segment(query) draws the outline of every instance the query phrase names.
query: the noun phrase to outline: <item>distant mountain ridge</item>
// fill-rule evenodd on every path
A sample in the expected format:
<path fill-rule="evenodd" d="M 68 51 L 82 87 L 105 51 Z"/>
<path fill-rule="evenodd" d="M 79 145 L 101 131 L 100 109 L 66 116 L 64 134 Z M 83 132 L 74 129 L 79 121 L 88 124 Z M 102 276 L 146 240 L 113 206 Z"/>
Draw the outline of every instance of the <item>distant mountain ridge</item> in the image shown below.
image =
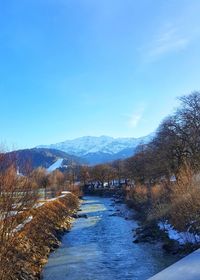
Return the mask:
<path fill-rule="evenodd" d="M 46 168 L 50 172 L 58 168 L 63 168 L 67 166 L 75 165 L 79 165 L 83 162 L 78 157 L 71 155 L 59 150 L 43 148 L 34 148 L 32 149 L 27 149 L 19 150 L 7 153 L 6 154 L 6 160 L 10 160 L 17 165 L 18 172 L 24 174 L 28 173 L 27 172 L 27 168 L 32 170 L 32 169 L 40 167 Z M 61 163 L 58 165 L 59 161 Z"/>
<path fill-rule="evenodd" d="M 107 136 L 94 137 L 92 136 L 86 136 L 74 139 L 75 140 L 67 140 L 63 142 L 58 143 L 49 145 L 41 145 L 36 148 L 47 148 L 54 149 L 66 152 L 68 154 L 76 156 L 81 158 L 89 164 L 94 165 L 94 164 L 103 163 L 115 160 L 120 159 L 126 158 L 133 155 L 137 147 L 142 144 L 147 144 L 153 139 L 154 135 L 153 133 L 144 137 L 136 138 L 115 138 Z"/>

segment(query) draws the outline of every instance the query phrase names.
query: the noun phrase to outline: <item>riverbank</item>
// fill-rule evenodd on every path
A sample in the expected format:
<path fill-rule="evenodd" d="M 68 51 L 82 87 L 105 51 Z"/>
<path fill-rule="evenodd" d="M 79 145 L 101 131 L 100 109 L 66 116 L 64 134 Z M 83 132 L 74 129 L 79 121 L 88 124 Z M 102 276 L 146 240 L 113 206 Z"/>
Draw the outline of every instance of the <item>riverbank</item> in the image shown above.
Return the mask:
<path fill-rule="evenodd" d="M 199 244 L 197 244 L 190 242 L 184 241 L 186 242 L 178 242 L 179 238 L 177 236 L 173 236 L 173 238 L 169 238 L 171 237 L 170 232 L 167 231 L 165 227 L 161 227 L 159 222 L 155 220 L 147 220 L 146 218 L 146 214 L 145 209 L 134 204 L 134 201 L 128 200 L 125 199 L 125 203 L 127 204 L 129 208 L 134 209 L 135 213 L 135 214 L 134 218 L 138 220 L 138 228 L 133 231 L 133 242 L 136 243 L 144 243 L 157 244 L 157 243 L 161 244 L 162 249 L 166 251 L 169 254 L 176 255 L 180 258 L 184 257 L 185 256 L 199 248 Z"/>
<path fill-rule="evenodd" d="M 5 275 L 4 279 L 6 280 L 10 279 L 23 280 L 39 280 L 41 271 L 48 259 L 50 253 L 60 246 L 61 237 L 62 237 L 64 233 L 70 229 L 72 220 L 71 216 L 77 211 L 79 204 L 79 199 L 74 195 L 70 193 L 59 197 L 40 205 L 30 211 L 31 219 L 19 228 L 15 234 L 15 238 L 16 242 L 15 247 L 11 248 L 9 255 L 9 262 L 5 268 Z M 9 274 L 6 271 L 7 270 Z"/>

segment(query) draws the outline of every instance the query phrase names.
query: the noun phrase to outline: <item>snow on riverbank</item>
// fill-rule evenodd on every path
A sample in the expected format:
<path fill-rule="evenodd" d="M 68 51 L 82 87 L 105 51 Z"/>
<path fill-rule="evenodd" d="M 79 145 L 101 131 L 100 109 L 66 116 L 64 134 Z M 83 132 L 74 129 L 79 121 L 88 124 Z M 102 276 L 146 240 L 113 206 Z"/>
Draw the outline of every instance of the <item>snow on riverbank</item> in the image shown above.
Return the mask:
<path fill-rule="evenodd" d="M 33 217 L 34 216 L 30 216 L 26 219 L 25 219 L 23 223 L 18 225 L 15 229 L 14 232 L 18 232 L 18 231 L 22 230 L 25 225 L 32 221 Z"/>
<path fill-rule="evenodd" d="M 198 243 L 200 242 L 200 236 L 194 234 L 189 232 L 190 231 L 184 232 L 178 232 L 173 226 L 168 223 L 168 221 L 164 221 L 166 222 L 159 222 L 158 224 L 159 228 L 167 233 L 169 238 L 173 240 L 175 240 L 179 242 L 179 244 L 184 244 L 189 243 L 193 244 Z"/>
<path fill-rule="evenodd" d="M 60 196 L 55 197 L 53 198 L 40 201 L 34 206 L 34 208 L 38 208 L 42 206 L 47 202 L 53 201 L 58 199 L 61 198 L 62 198 L 69 194 L 73 194 L 69 191 L 62 191 Z"/>
<path fill-rule="evenodd" d="M 56 200 L 60 198 L 62 198 L 69 194 L 71 194 L 71 192 L 67 191 L 63 191 L 61 195 L 51 199 L 48 199 L 44 202 L 40 202 L 36 204 L 34 208 L 38 208 L 42 206 L 47 202 L 55 201 Z M 13 232 L 17 232 L 23 229 L 25 225 L 32 221 L 33 217 L 34 216 L 29 216 L 28 218 L 24 220 L 24 222 L 18 225 L 13 231 Z M 18 214 L 17 211 L 16 214 Z"/>

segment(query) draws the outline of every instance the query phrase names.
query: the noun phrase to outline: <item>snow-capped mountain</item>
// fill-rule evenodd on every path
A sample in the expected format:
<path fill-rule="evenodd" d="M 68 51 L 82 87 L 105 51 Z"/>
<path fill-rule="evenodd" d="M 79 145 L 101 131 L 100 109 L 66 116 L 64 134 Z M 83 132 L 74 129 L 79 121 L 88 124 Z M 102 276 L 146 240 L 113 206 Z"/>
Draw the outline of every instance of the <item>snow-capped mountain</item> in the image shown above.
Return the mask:
<path fill-rule="evenodd" d="M 39 148 L 47 148 L 60 150 L 72 155 L 78 156 L 85 160 L 90 164 L 94 164 L 101 163 L 124 158 L 128 157 L 134 154 L 135 149 L 141 144 L 146 144 L 151 141 L 155 134 L 151 134 L 145 137 L 137 138 L 115 138 L 107 136 L 102 136 L 98 137 L 88 136 L 81 137 L 73 140 L 68 140 L 56 144 L 46 145 L 39 146 Z"/>

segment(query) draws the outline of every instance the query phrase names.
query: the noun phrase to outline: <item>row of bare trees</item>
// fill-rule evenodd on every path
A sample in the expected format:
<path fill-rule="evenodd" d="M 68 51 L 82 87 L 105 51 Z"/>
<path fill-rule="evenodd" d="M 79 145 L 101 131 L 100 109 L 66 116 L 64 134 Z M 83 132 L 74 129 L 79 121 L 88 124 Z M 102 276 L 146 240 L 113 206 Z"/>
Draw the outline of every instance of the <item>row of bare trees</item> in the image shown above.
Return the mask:
<path fill-rule="evenodd" d="M 114 180 L 119 182 L 117 183 L 120 184 L 127 176 L 125 168 L 124 161 L 120 160 L 119 160 L 112 163 L 104 164 L 100 164 L 93 166 L 83 166 L 80 168 L 79 177 L 82 184 L 85 185 L 89 183 L 91 183 L 98 182 L 102 187 L 106 182 L 108 187 L 112 185 L 111 184 Z"/>
<path fill-rule="evenodd" d="M 47 172 L 45 168 L 40 167 L 38 168 L 33 170 L 29 175 L 31 179 L 39 188 L 44 190 L 45 197 L 44 197 L 45 199 L 47 195 L 47 191 L 49 191 L 54 195 L 59 194 L 66 186 L 67 179 L 64 173 L 63 173 L 58 170 L 56 170 L 50 173 Z"/>
<path fill-rule="evenodd" d="M 168 117 L 161 123 L 153 140 L 147 145 L 138 147 L 138 151 L 133 157 L 126 160 L 125 164 L 130 176 L 132 176 L 136 182 L 151 184 L 163 178 L 169 181 L 172 175 L 177 176 L 180 170 L 180 168 L 186 164 L 190 166 L 195 172 L 199 172 L 200 160 L 200 92 L 195 92 L 180 98 L 180 107 L 176 110 L 174 114 Z"/>
<path fill-rule="evenodd" d="M 143 213 L 148 221 L 157 220 L 169 220 L 178 230 L 183 231 L 191 232 L 195 234 L 200 234 L 200 222 L 199 218 L 200 212 L 199 208 L 200 194 L 200 92 L 194 92 L 189 95 L 180 98 L 180 106 L 172 115 L 168 117 L 161 123 L 153 140 L 147 145 L 140 146 L 136 154 L 132 157 L 124 161 L 125 169 L 128 176 L 134 179 L 135 187 L 129 190 L 128 197 L 132 201 L 134 205 L 143 210 Z"/>

